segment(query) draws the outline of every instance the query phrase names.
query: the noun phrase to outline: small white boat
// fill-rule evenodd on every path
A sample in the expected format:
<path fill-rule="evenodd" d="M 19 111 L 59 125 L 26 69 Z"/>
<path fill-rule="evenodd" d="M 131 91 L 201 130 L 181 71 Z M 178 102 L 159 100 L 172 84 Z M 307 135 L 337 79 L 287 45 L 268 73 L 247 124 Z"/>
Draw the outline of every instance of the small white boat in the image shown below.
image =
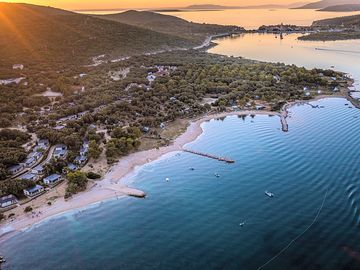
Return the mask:
<path fill-rule="evenodd" d="M 272 198 L 273 196 L 274 198 L 274 194 L 268 191 L 265 191 L 265 193 L 267 196 Z"/>
<path fill-rule="evenodd" d="M 218 179 L 220 176 L 220 174 L 216 173 L 214 174 Z"/>
<path fill-rule="evenodd" d="M 239 225 L 239 226 L 243 227 L 245 224 L 245 222 L 241 222 Z"/>
<path fill-rule="evenodd" d="M 168 182 L 170 181 L 170 178 L 168 178 L 164 179 Z"/>

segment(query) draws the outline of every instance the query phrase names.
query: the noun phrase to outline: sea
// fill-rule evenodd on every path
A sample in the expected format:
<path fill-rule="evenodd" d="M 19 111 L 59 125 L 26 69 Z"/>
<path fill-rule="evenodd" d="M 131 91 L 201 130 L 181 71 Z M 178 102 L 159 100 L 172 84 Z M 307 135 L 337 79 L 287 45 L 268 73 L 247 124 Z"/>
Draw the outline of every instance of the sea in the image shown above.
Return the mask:
<path fill-rule="evenodd" d="M 250 115 L 245 117 L 233 116 L 211 120 L 202 124 L 204 131 L 200 137 L 186 146 L 191 149 L 234 159 L 235 164 L 228 164 L 187 153 L 177 152 L 142 167 L 132 177 L 130 185 L 143 190 L 149 195 L 145 199 L 127 198 L 114 199 L 58 216 L 17 234 L 7 241 L 0 243 L 0 254 L 6 257 L 7 262 L 2 269 L 122 269 L 127 270 L 146 269 L 163 270 L 190 269 L 291 270 L 353 270 L 360 269 L 360 145 L 360 111 L 343 98 L 327 98 L 308 103 L 295 105 L 289 109 L 289 132 L 283 132 L 278 116 Z M 310 68 L 317 67 L 341 70 L 352 75 L 357 84 L 360 80 L 360 53 L 355 52 L 360 44 L 354 40 L 327 43 L 298 41 L 295 35 L 287 35 L 283 40 L 273 35 L 249 34 L 215 40 L 218 46 L 210 49 L 209 53 L 239 56 L 257 60 L 301 65 Z M 266 196 L 265 191 L 273 193 L 274 197 Z"/>

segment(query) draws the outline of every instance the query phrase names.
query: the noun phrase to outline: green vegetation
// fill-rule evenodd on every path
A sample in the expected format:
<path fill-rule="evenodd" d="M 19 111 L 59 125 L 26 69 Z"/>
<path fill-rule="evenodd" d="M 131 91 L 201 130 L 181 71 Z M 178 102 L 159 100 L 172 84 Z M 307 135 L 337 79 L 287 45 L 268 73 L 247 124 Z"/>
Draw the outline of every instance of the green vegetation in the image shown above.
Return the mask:
<path fill-rule="evenodd" d="M 8 172 L 6 168 L 16 164 L 22 161 L 26 158 L 26 152 L 21 146 L 30 140 L 30 135 L 23 132 L 16 130 L 4 129 L 0 131 L 0 180 L 6 179 Z"/>
<path fill-rule="evenodd" d="M 157 13 L 146 11 L 135 11 L 131 10 L 123 13 L 97 16 L 100 18 L 119 22 L 144 28 L 155 31 L 178 36 L 184 38 L 195 41 L 201 44 L 207 36 L 225 33 L 243 32 L 245 28 L 234 26 L 225 26 L 213 24 L 204 24 L 189 22 L 183 19 L 172 16 L 159 14 Z"/>
<path fill-rule="evenodd" d="M 87 185 L 88 181 L 86 174 L 82 172 L 78 171 L 74 172 L 72 172 L 67 175 L 67 179 L 68 183 L 66 190 L 65 198 L 68 198 L 72 196 L 72 195 L 85 190 Z"/>
<path fill-rule="evenodd" d="M 299 40 L 310 41 L 328 41 L 345 40 L 356 39 L 360 39 L 360 31 L 348 30 L 343 30 L 345 31 L 337 32 L 324 32 L 310 33 L 312 34 L 302 36 L 298 38 Z"/>
<path fill-rule="evenodd" d="M 348 16 L 333 18 L 315 21 L 313 22 L 313 26 L 317 26 L 317 27 L 321 26 L 325 26 L 330 27 L 328 26 L 341 27 L 346 27 L 344 28 L 352 27 L 360 27 L 360 15 L 355 15 L 351 16 Z"/>
<path fill-rule="evenodd" d="M 101 153 L 102 153 L 102 149 L 101 148 L 95 140 L 91 140 L 89 144 L 89 151 L 88 155 L 90 159 L 91 158 L 95 159 L 95 160 L 99 158 Z"/>
<path fill-rule="evenodd" d="M 128 128 L 124 129 L 120 128 L 115 128 L 112 133 L 112 138 L 107 144 L 106 155 L 109 163 L 113 163 L 116 159 L 120 157 L 128 154 L 132 151 L 137 149 L 140 144 L 139 138 L 142 135 L 140 129 L 136 127 L 131 127 L 133 128 Z"/>
<path fill-rule="evenodd" d="M 1 58 L 0 66 L 11 66 L 15 63 L 21 63 L 33 67 L 41 62 L 43 72 L 47 68 L 58 68 L 61 64 L 76 65 L 88 63 L 90 58 L 98 55 L 105 54 L 116 56 L 125 56 L 144 53 L 144 52 L 182 46 L 189 46 L 194 45 L 181 38 L 115 22 L 101 19 L 90 16 L 45 7 L 23 4 L 0 3 L 0 10 L 10 24 L 0 23 L 1 44 L 0 49 Z"/>
<path fill-rule="evenodd" d="M 31 206 L 27 206 L 24 210 L 25 213 L 31 212 L 33 209 Z"/>
<path fill-rule="evenodd" d="M 344 40 L 353 39 L 360 39 L 360 15 L 355 15 L 353 16 L 348 16 L 314 21 L 312 25 L 313 28 L 320 30 L 320 32 L 312 33 L 308 35 L 303 36 L 298 39 L 303 40 L 326 41 Z"/>
<path fill-rule="evenodd" d="M 96 179 L 100 179 L 101 177 L 101 175 L 93 172 L 89 172 L 86 174 L 87 178 L 95 180 Z"/>
<path fill-rule="evenodd" d="M 6 180 L 0 181 L 0 196 L 9 195 L 7 194 L 12 194 L 18 197 L 23 197 L 23 190 L 31 187 L 35 185 L 32 182 L 23 180 L 13 179 L 10 179 Z"/>

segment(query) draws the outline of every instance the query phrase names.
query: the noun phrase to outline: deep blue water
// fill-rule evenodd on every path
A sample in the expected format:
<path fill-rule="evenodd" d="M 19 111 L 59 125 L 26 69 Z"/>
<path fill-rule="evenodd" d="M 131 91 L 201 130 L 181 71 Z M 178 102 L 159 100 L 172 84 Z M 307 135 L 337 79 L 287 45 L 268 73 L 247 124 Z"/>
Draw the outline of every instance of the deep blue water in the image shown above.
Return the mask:
<path fill-rule="evenodd" d="M 127 198 L 105 202 L 81 212 L 70 214 L 50 220 L 1 244 L 0 251 L 9 260 L 4 269 L 157 269 L 195 269 L 258 269 L 292 241 L 314 222 L 312 226 L 285 251 L 262 269 L 305 269 L 360 270 L 360 176 L 359 157 L 360 111 L 344 105 L 347 101 L 343 99 L 327 99 L 312 103 L 323 105 L 323 109 L 314 109 L 306 105 L 292 107 L 289 122 L 289 133 L 280 131 L 279 117 L 259 116 L 242 118 L 233 116 L 204 123 L 205 133 L 196 141 L 189 144 L 190 148 L 236 159 L 236 163 L 231 165 L 185 153 L 166 158 L 143 167 L 135 178 L 133 185 L 146 191 L 149 196 L 145 199 Z M 275 198 L 265 197 L 265 189 L 275 193 Z M 213 173 L 219 173 L 221 177 L 216 178 Z M 164 181 L 169 176 L 170 182 Z"/>

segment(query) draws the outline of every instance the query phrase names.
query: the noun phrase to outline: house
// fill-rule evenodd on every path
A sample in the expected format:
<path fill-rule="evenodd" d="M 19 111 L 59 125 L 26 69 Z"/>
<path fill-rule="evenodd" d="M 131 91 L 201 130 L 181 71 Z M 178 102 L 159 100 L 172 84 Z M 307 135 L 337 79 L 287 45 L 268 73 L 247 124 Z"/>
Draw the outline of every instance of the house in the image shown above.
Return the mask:
<path fill-rule="evenodd" d="M 85 156 L 77 156 L 74 161 L 74 163 L 80 165 L 84 165 L 87 161 L 87 157 Z"/>
<path fill-rule="evenodd" d="M 70 163 L 67 165 L 67 168 L 71 171 L 76 171 L 78 168 L 78 166 L 74 165 L 76 164 Z"/>
<path fill-rule="evenodd" d="M 5 208 L 18 203 L 18 202 L 17 198 L 13 195 L 6 195 L 8 196 L 1 197 L 0 200 L 0 208 Z"/>
<path fill-rule="evenodd" d="M 40 139 L 39 141 L 38 139 L 37 146 L 43 149 L 47 149 L 49 145 L 49 141 L 46 139 Z"/>
<path fill-rule="evenodd" d="M 34 158 L 36 161 L 42 158 L 43 156 L 44 155 L 40 152 L 36 152 L 36 150 L 34 153 L 34 151 L 27 157 L 32 158 Z"/>
<path fill-rule="evenodd" d="M 36 186 L 26 189 L 23 190 L 24 194 L 29 197 L 33 197 L 43 192 L 44 191 L 44 187 L 40 185 L 34 185 Z"/>
<path fill-rule="evenodd" d="M 64 159 L 66 157 L 67 153 L 67 146 L 62 144 L 58 144 L 60 145 L 56 145 L 55 148 L 53 155 L 53 157 L 58 159 L 61 158 L 59 159 Z"/>
<path fill-rule="evenodd" d="M 54 127 L 54 130 L 61 130 L 65 128 L 65 126 L 63 125 L 58 125 Z"/>
<path fill-rule="evenodd" d="M 23 70 L 24 66 L 23 64 L 14 64 L 13 67 L 14 70 Z"/>
<path fill-rule="evenodd" d="M 14 165 L 12 166 L 8 169 L 11 174 L 14 175 L 18 173 L 24 169 L 24 165 L 22 164 L 16 164 L 18 165 Z"/>
<path fill-rule="evenodd" d="M 260 104 L 259 104 L 255 106 L 256 110 L 262 110 L 266 108 L 264 105 Z"/>
<path fill-rule="evenodd" d="M 61 175 L 57 174 L 53 174 L 43 179 L 43 182 L 48 185 L 53 184 L 61 180 Z"/>
<path fill-rule="evenodd" d="M 150 83 L 154 81 L 155 81 L 156 77 L 155 75 L 151 74 L 150 73 L 147 77 L 147 79 Z"/>
<path fill-rule="evenodd" d="M 84 147 L 81 147 L 80 151 L 80 155 L 82 156 L 86 156 L 88 152 L 88 148 Z"/>
<path fill-rule="evenodd" d="M 35 164 L 37 160 L 33 157 L 28 158 L 25 162 L 25 166 L 27 167 L 30 167 Z"/>
<path fill-rule="evenodd" d="M 32 173 L 34 173 L 40 175 L 44 174 L 45 173 L 45 169 L 44 166 L 40 165 L 36 166 L 32 171 Z"/>
<path fill-rule="evenodd" d="M 30 181 L 34 181 L 38 180 L 38 175 L 33 173 L 27 173 L 19 177 L 22 180 Z"/>

